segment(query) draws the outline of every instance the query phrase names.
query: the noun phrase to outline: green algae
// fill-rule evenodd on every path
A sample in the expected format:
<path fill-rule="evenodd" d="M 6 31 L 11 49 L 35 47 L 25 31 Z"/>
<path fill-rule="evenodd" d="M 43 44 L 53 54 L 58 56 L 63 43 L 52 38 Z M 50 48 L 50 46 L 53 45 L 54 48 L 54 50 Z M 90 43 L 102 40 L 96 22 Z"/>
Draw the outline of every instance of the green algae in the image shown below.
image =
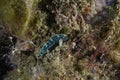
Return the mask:
<path fill-rule="evenodd" d="M 34 11 L 38 9 L 37 8 L 38 0 L 33 0 L 35 1 L 31 0 L 25 0 L 27 1 L 21 0 L 8 0 L 10 1 L 5 0 L 4 3 L 2 0 L 0 3 L 0 8 L 1 6 L 0 11 L 0 20 L 2 24 L 2 21 L 5 25 L 10 27 L 13 33 L 14 33 L 22 37 L 25 35 L 27 35 L 27 31 L 29 31 L 29 27 L 31 29 L 34 27 L 35 28 L 36 23 L 33 23 L 36 19 L 37 15 L 36 17 L 37 11 Z M 31 26 L 31 24 L 32 22 L 33 24 L 33 26 Z"/>
<path fill-rule="evenodd" d="M 26 17 L 27 17 L 25 22 L 23 26 L 23 28 L 21 32 L 21 35 L 24 35 L 26 31 L 27 31 L 30 26 L 31 28 L 31 25 L 30 25 L 32 21 L 33 21 L 36 16 L 35 6 L 36 8 L 38 1 L 39 0 L 33 0 L 35 1 L 31 0 L 27 0 L 25 1 L 26 5 L 27 10 L 26 8 L 27 13 Z M 35 27 L 34 25 L 33 27 Z M 34 22 L 34 24 L 35 24 L 35 23 Z"/>
<path fill-rule="evenodd" d="M 0 21 L 10 22 L 10 21 L 14 15 L 14 11 L 11 7 L 10 1 L 6 0 L 2 1 L 0 1 Z"/>
<path fill-rule="evenodd" d="M 16 0 L 5 0 L 5 2 L 2 1 L 0 2 L 1 6 L 0 11 L 1 9 L 0 13 L 1 11 L 1 17 L 0 15 L 1 19 L 0 17 L 1 21 L 3 21 L 3 24 L 11 28 L 11 29 L 14 33 L 18 34 L 18 33 L 21 29 L 23 22 L 24 24 L 25 18 L 25 14 L 26 14 L 25 10 L 26 10 L 24 2 L 21 0 L 22 1 Z"/>

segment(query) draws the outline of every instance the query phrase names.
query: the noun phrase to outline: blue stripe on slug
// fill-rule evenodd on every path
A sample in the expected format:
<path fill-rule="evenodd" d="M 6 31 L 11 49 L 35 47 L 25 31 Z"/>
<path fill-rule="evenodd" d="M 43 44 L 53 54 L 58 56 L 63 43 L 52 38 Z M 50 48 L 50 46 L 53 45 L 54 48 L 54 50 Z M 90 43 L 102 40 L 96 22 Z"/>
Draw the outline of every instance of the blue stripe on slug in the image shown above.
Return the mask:
<path fill-rule="evenodd" d="M 62 39 L 63 42 L 64 40 L 64 42 L 68 40 L 68 36 L 63 34 L 57 34 L 51 38 L 50 39 L 43 47 L 40 52 L 40 56 L 43 56 L 41 57 L 46 56 L 44 55 L 48 52 L 47 51 L 54 47 L 56 46 L 54 45 L 56 45 L 60 42 L 58 41 Z"/>

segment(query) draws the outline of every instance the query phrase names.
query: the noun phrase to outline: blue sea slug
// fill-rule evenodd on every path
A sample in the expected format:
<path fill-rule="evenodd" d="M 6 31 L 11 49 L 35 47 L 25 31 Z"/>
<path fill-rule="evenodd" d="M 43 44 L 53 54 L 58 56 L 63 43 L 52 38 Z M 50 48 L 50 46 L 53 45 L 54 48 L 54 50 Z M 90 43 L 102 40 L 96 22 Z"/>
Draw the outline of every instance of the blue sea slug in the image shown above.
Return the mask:
<path fill-rule="evenodd" d="M 68 36 L 63 34 L 57 34 L 51 38 L 50 39 L 43 47 L 40 52 L 40 56 L 44 57 L 48 50 L 52 49 L 53 48 L 57 45 L 58 45 L 60 40 L 62 40 L 64 42 L 68 40 Z"/>

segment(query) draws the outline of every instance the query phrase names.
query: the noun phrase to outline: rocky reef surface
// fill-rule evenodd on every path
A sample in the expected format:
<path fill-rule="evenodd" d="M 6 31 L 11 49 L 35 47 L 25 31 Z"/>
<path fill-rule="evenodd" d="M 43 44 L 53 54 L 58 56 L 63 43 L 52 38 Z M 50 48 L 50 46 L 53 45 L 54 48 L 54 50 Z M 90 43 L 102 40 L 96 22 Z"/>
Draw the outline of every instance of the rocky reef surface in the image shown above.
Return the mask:
<path fill-rule="evenodd" d="M 5 1 L 0 0 L 0 80 L 119 80 L 120 70 L 120 0 L 3 0 Z M 63 37 L 56 36 L 56 34 L 62 34 L 66 35 L 67 39 L 64 43 Z M 43 48 L 44 57 L 39 55 Z"/>

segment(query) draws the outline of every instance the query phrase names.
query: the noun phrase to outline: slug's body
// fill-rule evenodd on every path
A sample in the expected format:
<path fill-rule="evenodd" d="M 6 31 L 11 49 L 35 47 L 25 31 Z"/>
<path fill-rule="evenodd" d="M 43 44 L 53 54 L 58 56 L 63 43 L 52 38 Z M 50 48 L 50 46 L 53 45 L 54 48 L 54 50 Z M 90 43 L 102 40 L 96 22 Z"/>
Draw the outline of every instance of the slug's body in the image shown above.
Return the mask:
<path fill-rule="evenodd" d="M 45 44 L 40 52 L 40 54 L 42 57 L 46 55 L 44 54 L 48 53 L 46 52 L 56 46 L 59 42 L 59 40 L 66 41 L 68 40 L 68 36 L 63 34 L 58 34 L 54 36 L 55 37 L 50 38 L 50 40 Z"/>

